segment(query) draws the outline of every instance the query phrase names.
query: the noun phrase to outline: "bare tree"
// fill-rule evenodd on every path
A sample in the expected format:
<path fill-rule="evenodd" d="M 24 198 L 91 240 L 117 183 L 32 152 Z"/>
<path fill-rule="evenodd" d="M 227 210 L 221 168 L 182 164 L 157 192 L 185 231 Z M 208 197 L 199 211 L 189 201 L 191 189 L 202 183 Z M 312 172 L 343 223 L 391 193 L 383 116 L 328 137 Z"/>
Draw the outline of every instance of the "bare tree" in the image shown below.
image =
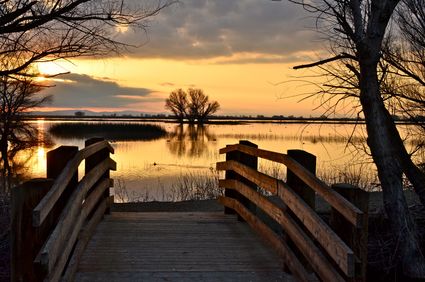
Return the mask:
<path fill-rule="evenodd" d="M 5 171 L 10 171 L 9 160 L 20 150 L 28 148 L 38 143 L 37 137 L 38 135 L 37 129 L 23 120 L 23 114 L 30 109 L 43 105 L 50 100 L 50 96 L 43 96 L 39 94 L 40 90 L 45 86 L 36 83 L 31 77 L 25 76 L 19 77 L 1 76 L 0 81 L 0 150 L 3 164 Z"/>
<path fill-rule="evenodd" d="M 368 137 L 367 141 L 373 160 L 376 165 L 383 192 L 385 210 L 390 220 L 394 236 L 397 240 L 398 247 L 395 253 L 403 273 L 410 277 L 425 278 L 425 260 L 419 245 L 417 229 L 409 213 L 406 200 L 403 191 L 403 173 L 409 179 L 424 205 L 425 201 L 425 176 L 413 162 L 403 143 L 388 107 L 388 101 L 383 94 L 382 86 L 388 73 L 388 68 L 382 58 L 389 23 L 393 18 L 400 0 L 337 0 L 331 1 L 323 0 L 307 1 L 289 0 L 301 5 L 307 10 L 317 15 L 318 25 L 329 41 L 332 53 L 332 57 L 310 64 L 301 66 L 297 68 L 318 67 L 323 70 L 329 79 L 322 87 L 321 94 L 329 90 L 331 95 L 324 99 L 324 103 L 340 104 L 348 98 L 358 98 L 360 108 L 365 118 Z"/>
<path fill-rule="evenodd" d="M 180 123 L 183 123 L 185 117 L 187 117 L 188 113 L 187 114 L 188 102 L 187 95 L 185 91 L 181 89 L 178 89 L 172 92 L 171 92 L 170 96 L 166 100 L 165 108 L 171 110 L 174 115 Z"/>
<path fill-rule="evenodd" d="M 181 124 L 186 118 L 191 125 L 196 121 L 200 124 L 204 124 L 208 119 L 208 117 L 218 111 L 219 107 L 219 103 L 215 101 L 210 102 L 208 96 L 204 94 L 203 90 L 192 88 L 188 88 L 187 94 L 183 89 L 178 89 L 172 92 L 166 100 L 165 108 L 171 110 Z"/>
<path fill-rule="evenodd" d="M 424 136 L 425 130 L 425 125 L 421 119 L 425 114 L 425 2 L 420 0 L 404 0 L 399 6 L 396 15 L 395 21 L 401 32 L 393 33 L 385 46 L 383 50 L 383 59 L 387 65 L 387 78 L 384 82 L 383 87 L 387 95 L 396 102 L 395 108 L 400 114 L 408 117 L 418 125 L 422 129 L 421 135 Z"/>
<path fill-rule="evenodd" d="M 0 62 L 9 61 L 8 67 L 3 66 L 0 72 L 0 76 L 15 74 L 22 74 L 26 68 L 36 62 L 50 61 L 60 59 L 67 59 L 76 57 L 102 55 L 117 53 L 131 45 L 121 41 L 117 35 L 117 28 L 126 28 L 145 29 L 145 20 L 155 15 L 162 9 L 176 1 L 170 0 L 158 0 L 154 5 L 148 5 L 146 1 L 142 2 L 121 0 L 52 0 L 44 1 L 22 0 L 2 0 L 0 4 Z"/>
<path fill-rule="evenodd" d="M 218 111 L 220 107 L 218 102 L 214 101 L 210 102 L 208 96 L 204 94 L 203 90 L 199 89 L 189 88 L 188 91 L 190 99 L 189 106 L 189 115 L 195 119 L 196 119 L 198 123 L 202 124 L 206 122 L 209 116 L 213 114 Z"/>

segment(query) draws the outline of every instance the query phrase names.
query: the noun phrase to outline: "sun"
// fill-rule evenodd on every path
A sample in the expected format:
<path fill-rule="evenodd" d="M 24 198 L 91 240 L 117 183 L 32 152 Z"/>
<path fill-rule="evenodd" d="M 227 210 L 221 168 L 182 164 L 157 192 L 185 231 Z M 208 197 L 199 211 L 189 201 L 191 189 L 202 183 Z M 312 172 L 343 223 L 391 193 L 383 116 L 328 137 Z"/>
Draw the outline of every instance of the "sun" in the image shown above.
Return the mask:
<path fill-rule="evenodd" d="M 49 76 L 64 73 L 69 71 L 65 68 L 66 67 L 61 66 L 61 64 L 57 62 L 41 62 L 37 64 L 38 69 L 41 75 Z"/>

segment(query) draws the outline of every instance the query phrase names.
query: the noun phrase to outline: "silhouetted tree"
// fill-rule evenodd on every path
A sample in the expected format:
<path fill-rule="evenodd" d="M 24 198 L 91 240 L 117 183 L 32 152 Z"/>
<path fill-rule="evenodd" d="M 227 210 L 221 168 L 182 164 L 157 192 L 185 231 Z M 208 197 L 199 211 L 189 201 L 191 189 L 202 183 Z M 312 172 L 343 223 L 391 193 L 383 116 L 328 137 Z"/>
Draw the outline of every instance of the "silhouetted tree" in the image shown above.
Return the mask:
<path fill-rule="evenodd" d="M 200 124 L 202 124 L 206 122 L 209 116 L 213 114 L 218 111 L 220 107 L 218 102 L 214 101 L 210 102 L 208 96 L 204 94 L 203 90 L 199 89 L 189 88 L 188 91 L 190 99 L 189 104 L 189 115 Z"/>
<path fill-rule="evenodd" d="M 83 56 L 105 55 L 112 53 L 118 53 L 131 45 L 120 40 L 117 36 L 117 29 L 129 28 L 144 29 L 146 19 L 155 15 L 162 9 L 176 1 L 168 0 L 159 0 L 154 4 L 143 1 L 89 0 L 55 0 L 47 1 L 17 0 L 0 1 L 0 62 L 8 61 L 12 63 L 0 68 L 0 76 L 16 74 L 22 74 L 26 68 L 36 62 L 49 61 L 66 58 L 73 58 Z"/>
<path fill-rule="evenodd" d="M 405 275 L 417 278 L 425 278 L 425 260 L 419 245 L 417 228 L 410 215 L 403 191 L 403 173 L 409 179 L 424 205 L 425 203 L 425 176 L 413 162 L 405 147 L 392 117 L 388 109 L 388 102 L 382 90 L 382 86 L 388 72 L 382 57 L 385 44 L 385 37 L 389 32 L 387 28 L 396 13 L 397 6 L 402 0 L 372 0 L 368 1 L 350 0 L 337 0 L 331 1 L 319 0 L 307 1 L 289 0 L 301 5 L 307 10 L 316 14 L 318 19 L 317 23 L 328 36 L 333 54 L 329 58 L 310 64 L 299 66 L 297 68 L 318 67 L 329 77 L 321 91 L 329 98 L 324 98 L 324 104 L 339 105 L 345 98 L 355 98 L 351 101 L 358 100 L 366 121 L 367 141 L 373 160 L 376 165 L 383 192 L 384 206 L 390 222 L 394 237 L 397 241 L 397 249 L 395 253 L 398 264 Z"/>
<path fill-rule="evenodd" d="M 28 148 L 37 144 L 37 129 L 23 120 L 23 114 L 30 109 L 43 105 L 50 99 L 50 96 L 43 96 L 38 93 L 43 87 L 43 85 L 38 84 L 29 76 L 16 77 L 2 76 L 0 80 L 0 151 L 4 167 L 6 171 L 10 169 L 9 165 L 8 158 L 20 150 Z"/>
<path fill-rule="evenodd" d="M 185 118 L 192 124 L 196 121 L 200 124 L 205 123 L 208 119 L 208 117 L 218 111 L 219 107 L 219 103 L 215 101 L 210 102 L 208 96 L 200 89 L 188 88 L 187 94 L 183 89 L 178 89 L 172 92 L 166 100 L 165 108 L 171 110 L 176 118 L 181 124 Z"/>
<path fill-rule="evenodd" d="M 404 0 L 399 6 L 396 15 L 396 22 L 401 32 L 392 32 L 383 49 L 383 59 L 386 64 L 387 72 L 386 78 L 383 82 L 383 90 L 386 94 L 386 98 L 393 100 L 392 107 L 396 113 L 417 122 L 416 124 L 422 129 L 421 136 L 425 136 L 425 126 L 418 118 L 425 114 L 425 2 L 422 0 Z"/>
<path fill-rule="evenodd" d="M 185 117 L 189 116 L 188 115 L 187 111 L 188 107 L 188 102 L 187 95 L 185 91 L 181 89 L 174 90 L 176 91 L 171 92 L 170 96 L 166 100 L 165 108 L 171 111 L 180 123 L 183 123 Z"/>

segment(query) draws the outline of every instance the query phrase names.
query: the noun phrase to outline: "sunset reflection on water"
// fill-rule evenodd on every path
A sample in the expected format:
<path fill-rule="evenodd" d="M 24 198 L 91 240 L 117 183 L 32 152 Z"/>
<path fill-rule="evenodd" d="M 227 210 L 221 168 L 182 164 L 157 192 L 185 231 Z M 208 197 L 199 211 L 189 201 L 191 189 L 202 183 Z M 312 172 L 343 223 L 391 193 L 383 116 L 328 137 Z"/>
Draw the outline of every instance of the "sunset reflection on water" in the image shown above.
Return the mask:
<path fill-rule="evenodd" d="M 117 163 L 117 170 L 111 174 L 118 184 L 136 197 L 153 200 L 176 200 L 168 193 L 188 175 L 199 177 L 205 176 L 210 177 L 214 176 L 215 162 L 225 160 L 225 155 L 219 155 L 219 149 L 229 144 L 234 144 L 241 140 L 249 140 L 263 149 L 284 153 L 289 149 L 301 149 L 309 152 L 317 156 L 317 165 L 318 175 L 331 175 L 349 168 L 353 170 L 358 169 L 360 174 L 373 173 L 374 169 L 370 163 L 370 159 L 363 150 L 364 146 L 364 129 L 363 125 L 341 124 L 309 124 L 250 123 L 235 125 L 207 125 L 203 127 L 185 125 L 181 126 L 171 123 L 158 123 L 169 132 L 166 137 L 157 140 L 147 141 L 110 141 L 116 152 L 112 157 Z M 28 174 L 34 177 L 45 177 L 46 156 L 48 149 L 40 145 L 34 150 L 29 150 L 20 153 L 21 159 L 27 159 Z M 278 173 L 280 178 L 285 178 L 285 169 L 277 167 L 269 162 L 260 160 L 259 169 L 269 172 Z M 55 148 L 60 145 L 73 145 L 84 148 L 84 139 L 66 139 L 54 137 Z M 40 134 L 39 138 L 44 138 L 45 134 L 54 122 L 42 120 L 36 121 Z M 349 137 L 354 144 L 347 144 Z"/>

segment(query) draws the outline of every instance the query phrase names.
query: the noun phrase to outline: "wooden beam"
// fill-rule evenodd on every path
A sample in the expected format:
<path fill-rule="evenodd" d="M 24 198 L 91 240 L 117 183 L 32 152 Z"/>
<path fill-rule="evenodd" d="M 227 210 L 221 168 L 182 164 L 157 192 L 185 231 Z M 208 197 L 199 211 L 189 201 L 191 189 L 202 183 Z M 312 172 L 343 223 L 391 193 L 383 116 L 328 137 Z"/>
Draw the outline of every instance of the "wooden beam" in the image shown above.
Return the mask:
<path fill-rule="evenodd" d="M 58 223 L 46 243 L 41 250 L 39 258 L 41 264 L 46 266 L 49 273 L 50 273 L 59 257 L 63 256 L 62 250 L 64 245 L 67 243 L 69 234 L 75 227 L 76 223 L 79 219 L 81 212 L 81 205 L 87 193 L 104 173 L 104 172 L 117 165 L 112 159 L 107 159 L 86 175 L 83 178 L 74 192 L 66 206 L 63 210 Z M 109 179 L 104 181 L 103 186 L 109 186 Z"/>
<path fill-rule="evenodd" d="M 294 276 L 296 276 L 298 281 L 318 281 L 317 277 L 313 276 L 307 272 L 303 266 L 295 255 L 292 251 L 281 238 L 277 235 L 266 225 L 262 222 L 246 208 L 240 203 L 234 199 L 225 197 L 219 197 L 218 201 L 225 206 L 237 211 L 251 227 L 255 231 L 269 244 L 273 247 L 284 260 L 285 263 Z"/>
<path fill-rule="evenodd" d="M 338 235 L 345 242 L 354 250 L 356 256 L 355 279 L 351 279 L 350 281 L 366 281 L 367 260 L 368 248 L 367 246 L 368 242 L 368 213 L 369 193 L 355 186 L 348 184 L 336 184 L 331 187 L 348 200 L 361 209 L 364 213 L 364 223 L 362 228 L 356 228 L 349 224 L 345 218 L 340 215 L 338 211 L 332 208 L 329 222 L 333 229 Z"/>
<path fill-rule="evenodd" d="M 255 156 L 280 163 L 286 165 L 296 175 L 305 182 L 308 186 L 314 190 L 326 201 L 334 208 L 340 212 L 349 222 L 358 228 L 362 227 L 363 222 L 363 212 L 319 179 L 293 159 L 287 155 L 260 149 L 253 148 L 238 144 L 233 145 L 229 145 L 219 150 L 220 154 L 227 153 L 233 151 L 238 151 Z"/>
<path fill-rule="evenodd" d="M 352 277 L 354 274 L 354 264 L 355 262 L 353 250 L 333 231 L 331 227 L 326 224 L 323 219 L 314 212 L 307 203 L 306 203 L 287 185 L 282 181 L 278 181 L 278 195 L 295 215 L 298 218 L 311 234 L 320 244 L 341 269 L 348 277 Z"/>
<path fill-rule="evenodd" d="M 310 263 L 316 273 L 325 281 L 344 281 L 343 279 L 333 267 L 332 265 L 313 242 L 295 222 L 291 217 L 286 214 L 283 210 L 276 206 L 263 196 L 247 189 L 242 183 L 234 183 L 239 189 L 238 191 L 254 203 L 282 226 L 289 236 L 295 243 L 298 249 L 300 250 Z"/>
<path fill-rule="evenodd" d="M 107 207 L 102 203 L 96 211 L 90 220 L 83 228 L 79 236 L 77 244 L 69 263 L 64 275 L 62 278 L 62 281 L 67 282 L 71 282 L 75 280 L 75 275 L 81 258 L 87 245 L 89 242 L 97 226 L 103 218 L 105 211 Z"/>
<path fill-rule="evenodd" d="M 354 275 L 354 256 L 353 252 L 323 220 L 293 191 L 281 181 L 279 183 L 279 196 L 300 220 L 312 235 L 328 253 L 346 275 L 350 277 Z M 244 184 L 234 180 L 219 180 L 219 187 L 228 187 L 228 189 L 234 189 L 248 198 L 272 217 L 274 213 L 284 213 L 276 207 L 272 207 L 272 204 L 264 197 L 256 195 L 247 189 Z"/>
<path fill-rule="evenodd" d="M 101 150 L 107 148 L 113 154 L 114 150 L 110 144 L 106 141 L 98 142 L 79 151 L 75 157 L 69 162 L 63 170 L 61 174 L 58 176 L 49 192 L 47 194 L 35 208 L 33 212 L 33 224 L 35 227 L 40 226 L 51 210 L 69 183 L 82 160 L 92 155 Z"/>
<path fill-rule="evenodd" d="M 33 209 L 48 192 L 54 182 L 49 179 L 34 179 L 15 187 L 11 191 L 11 232 L 10 236 L 11 244 L 11 281 L 42 281 L 44 277 L 44 273 L 33 264 L 34 260 L 54 226 L 54 222 L 50 216 L 43 225 L 37 228 L 32 226 L 31 215 Z"/>
<path fill-rule="evenodd" d="M 75 227 L 72 231 L 60 257 L 60 258 L 54 268 L 45 280 L 50 281 L 59 281 L 60 279 L 66 264 L 77 240 L 86 217 L 91 210 L 83 208 L 83 212 L 81 213 L 79 218 L 76 223 Z M 99 206 L 98 210 L 99 209 L 103 211 L 106 209 L 108 199 L 104 199 Z"/>
<path fill-rule="evenodd" d="M 232 170 L 252 182 L 256 184 L 262 188 L 267 190 L 273 194 L 277 195 L 277 179 L 274 178 L 263 173 L 257 171 L 245 165 L 239 163 L 235 161 L 227 161 L 223 162 L 217 162 L 216 167 L 217 170 Z"/>
<path fill-rule="evenodd" d="M 106 159 L 108 159 L 110 155 L 110 153 L 107 148 L 105 148 L 85 159 L 85 172 L 86 174 L 91 170 L 95 168 L 100 163 Z M 106 139 L 103 138 L 95 137 L 96 138 L 92 138 L 85 141 L 85 146 L 87 147 L 97 143 L 102 142 Z M 108 169 L 99 180 L 99 182 L 106 178 L 110 179 L 110 173 Z M 104 198 L 109 198 L 110 196 L 110 190 L 108 189 L 104 191 Z M 110 209 L 108 208 L 107 207 L 107 211 L 108 215 L 110 213 Z"/>

